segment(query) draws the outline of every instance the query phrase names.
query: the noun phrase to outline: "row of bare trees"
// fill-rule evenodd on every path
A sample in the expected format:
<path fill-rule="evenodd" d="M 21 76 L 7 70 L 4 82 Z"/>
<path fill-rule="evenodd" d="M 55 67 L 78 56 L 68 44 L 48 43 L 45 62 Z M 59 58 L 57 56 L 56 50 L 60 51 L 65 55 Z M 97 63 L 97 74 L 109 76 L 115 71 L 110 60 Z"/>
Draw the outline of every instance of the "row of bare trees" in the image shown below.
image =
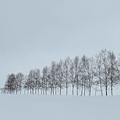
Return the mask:
<path fill-rule="evenodd" d="M 39 94 L 46 94 L 51 93 L 49 94 L 54 95 L 58 94 L 58 90 L 61 96 L 63 88 L 65 90 L 65 94 L 68 95 L 68 91 L 70 87 L 72 95 L 76 94 L 81 96 L 83 95 L 85 96 L 87 92 L 90 96 L 93 89 L 96 92 L 98 89 L 103 97 L 104 93 L 107 97 L 109 91 L 113 96 L 113 88 L 118 85 L 119 85 L 120 81 L 120 60 L 116 58 L 115 54 L 113 52 L 105 50 L 101 50 L 94 58 L 90 58 L 85 56 L 85 55 L 80 58 L 77 55 L 74 59 L 70 59 L 68 56 L 65 60 L 61 60 L 58 62 L 52 62 L 50 67 L 45 66 L 40 74 L 40 69 L 31 70 L 27 76 L 21 73 L 16 74 L 18 75 L 12 74 L 9 75 L 3 89 L 1 90 L 5 93 L 21 93 L 21 91 L 24 91 L 24 93 Z"/>

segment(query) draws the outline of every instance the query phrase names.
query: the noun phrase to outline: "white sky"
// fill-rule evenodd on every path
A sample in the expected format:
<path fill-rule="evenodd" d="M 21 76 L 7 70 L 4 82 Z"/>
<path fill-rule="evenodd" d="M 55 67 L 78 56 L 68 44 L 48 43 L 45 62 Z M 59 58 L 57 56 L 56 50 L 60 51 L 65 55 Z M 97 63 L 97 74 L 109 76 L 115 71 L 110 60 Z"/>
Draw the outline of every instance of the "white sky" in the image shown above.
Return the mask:
<path fill-rule="evenodd" d="M 52 60 L 59 61 L 59 59 L 63 59 L 68 56 L 73 58 L 77 55 L 81 56 L 85 54 L 89 56 L 93 56 L 97 53 L 102 49 L 107 48 L 105 49 L 114 51 L 117 56 L 120 51 L 120 0 L 18 0 L 0 0 L 0 87 L 3 86 L 7 76 L 10 73 L 15 73 L 22 72 L 26 74 L 32 69 L 38 68 L 41 69 L 47 65 L 49 66 Z"/>

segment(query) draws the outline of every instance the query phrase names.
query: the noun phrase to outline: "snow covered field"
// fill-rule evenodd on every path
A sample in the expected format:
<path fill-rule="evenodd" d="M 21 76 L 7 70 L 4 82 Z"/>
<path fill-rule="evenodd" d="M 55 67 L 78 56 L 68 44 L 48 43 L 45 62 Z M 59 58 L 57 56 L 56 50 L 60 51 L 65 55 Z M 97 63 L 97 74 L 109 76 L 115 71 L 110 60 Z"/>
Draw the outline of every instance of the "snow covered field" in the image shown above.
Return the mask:
<path fill-rule="evenodd" d="M 53 96 L 47 95 L 49 96 L 37 95 L 2 95 L 1 93 L 0 98 L 0 120 L 120 120 L 120 96 L 108 97 L 102 97 L 98 96 L 94 97 L 90 97 L 70 96 Z"/>

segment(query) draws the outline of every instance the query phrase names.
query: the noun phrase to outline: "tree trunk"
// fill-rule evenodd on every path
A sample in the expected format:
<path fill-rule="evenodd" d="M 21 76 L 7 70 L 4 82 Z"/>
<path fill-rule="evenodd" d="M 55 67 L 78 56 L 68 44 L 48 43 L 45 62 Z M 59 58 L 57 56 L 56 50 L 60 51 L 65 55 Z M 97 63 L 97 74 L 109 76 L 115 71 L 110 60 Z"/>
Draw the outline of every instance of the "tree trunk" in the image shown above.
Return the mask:
<path fill-rule="evenodd" d="M 61 85 L 60 87 L 60 96 L 61 94 Z"/>
<path fill-rule="evenodd" d="M 107 84 L 105 87 L 106 95 L 107 97 Z"/>
<path fill-rule="evenodd" d="M 74 83 L 72 86 L 72 95 L 74 95 Z"/>
<path fill-rule="evenodd" d="M 81 96 L 83 95 L 83 86 L 82 84 Z"/>
<path fill-rule="evenodd" d="M 103 96 L 102 86 L 101 81 L 100 79 L 100 87 L 101 95 Z"/>
<path fill-rule="evenodd" d="M 113 97 L 113 84 L 111 80 L 111 94 Z"/>

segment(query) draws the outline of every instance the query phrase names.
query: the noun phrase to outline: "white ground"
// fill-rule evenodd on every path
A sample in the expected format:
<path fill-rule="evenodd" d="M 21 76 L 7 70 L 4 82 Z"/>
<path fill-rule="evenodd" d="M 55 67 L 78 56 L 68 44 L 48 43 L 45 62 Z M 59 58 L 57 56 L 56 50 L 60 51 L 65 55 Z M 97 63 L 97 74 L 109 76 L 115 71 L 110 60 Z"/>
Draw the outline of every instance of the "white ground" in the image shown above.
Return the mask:
<path fill-rule="evenodd" d="M 0 94 L 0 120 L 120 120 L 120 96 L 108 97 L 102 97 L 98 96 L 94 97 L 90 97 L 72 96 L 53 96 L 47 95 L 49 96 L 41 95 L 6 95 Z"/>

